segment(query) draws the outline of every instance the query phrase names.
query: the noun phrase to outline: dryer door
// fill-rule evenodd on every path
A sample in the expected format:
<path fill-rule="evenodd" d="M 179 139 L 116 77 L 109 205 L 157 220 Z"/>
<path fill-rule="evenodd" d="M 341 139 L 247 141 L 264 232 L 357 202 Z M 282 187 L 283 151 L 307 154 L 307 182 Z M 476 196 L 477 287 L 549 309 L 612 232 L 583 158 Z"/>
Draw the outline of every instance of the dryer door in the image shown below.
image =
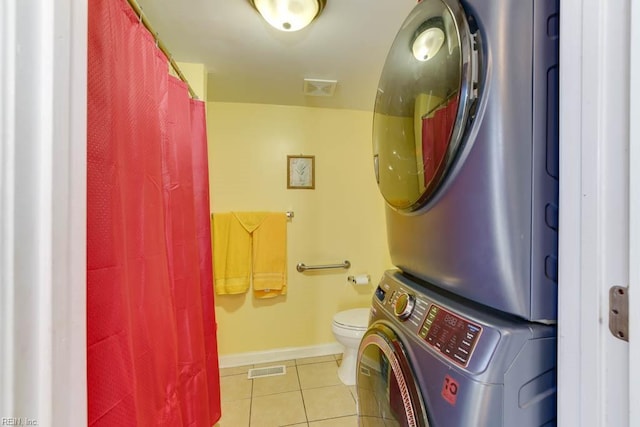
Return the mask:
<path fill-rule="evenodd" d="M 374 323 L 363 337 L 359 348 L 356 385 L 357 383 L 359 425 L 368 426 L 429 427 L 429 423 L 427 414 L 420 391 L 403 345 L 394 331 L 382 323 Z"/>
<path fill-rule="evenodd" d="M 414 9 L 403 24 L 392 45 L 382 72 L 375 103 L 373 137 L 374 166 L 380 191 L 390 206 L 401 211 L 413 211 L 426 204 L 442 182 L 451 165 L 462 140 L 476 96 L 477 68 L 472 37 L 464 10 L 457 0 L 423 0 Z"/>

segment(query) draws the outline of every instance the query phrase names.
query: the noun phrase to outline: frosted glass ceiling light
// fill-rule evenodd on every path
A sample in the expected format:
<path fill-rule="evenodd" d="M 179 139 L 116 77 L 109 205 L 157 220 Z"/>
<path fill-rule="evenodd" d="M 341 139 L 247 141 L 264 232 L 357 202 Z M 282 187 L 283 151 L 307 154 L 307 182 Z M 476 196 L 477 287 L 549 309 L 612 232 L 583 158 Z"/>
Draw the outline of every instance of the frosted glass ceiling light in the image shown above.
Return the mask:
<path fill-rule="evenodd" d="M 248 0 L 258 11 L 269 24 L 275 28 L 282 31 L 297 31 L 309 25 L 321 12 L 326 4 L 326 0 Z"/>
<path fill-rule="evenodd" d="M 415 58 L 420 61 L 426 61 L 434 57 L 440 51 L 445 39 L 445 33 L 438 27 L 430 27 L 421 32 L 415 39 L 412 46 L 412 51 Z"/>

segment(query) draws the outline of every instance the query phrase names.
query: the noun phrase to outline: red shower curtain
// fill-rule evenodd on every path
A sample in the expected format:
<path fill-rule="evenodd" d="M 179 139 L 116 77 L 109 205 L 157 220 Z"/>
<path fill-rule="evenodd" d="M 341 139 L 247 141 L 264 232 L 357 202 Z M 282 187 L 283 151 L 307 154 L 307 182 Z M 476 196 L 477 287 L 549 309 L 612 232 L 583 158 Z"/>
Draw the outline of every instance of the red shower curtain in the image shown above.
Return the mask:
<path fill-rule="evenodd" d="M 220 401 L 213 303 L 205 120 L 203 103 L 189 100 L 185 85 L 167 75 L 167 61 L 156 47 L 154 41 L 124 0 L 92 0 L 89 4 L 87 227 L 87 305 L 88 426 L 212 426 L 220 417 Z"/>
<path fill-rule="evenodd" d="M 458 107 L 458 96 L 456 95 L 445 104 L 441 106 L 429 117 L 422 119 L 422 143 L 424 171 L 424 184 L 427 189 L 432 185 L 432 181 L 437 177 L 444 166 L 443 162 L 447 153 L 449 142 L 455 121 Z"/>

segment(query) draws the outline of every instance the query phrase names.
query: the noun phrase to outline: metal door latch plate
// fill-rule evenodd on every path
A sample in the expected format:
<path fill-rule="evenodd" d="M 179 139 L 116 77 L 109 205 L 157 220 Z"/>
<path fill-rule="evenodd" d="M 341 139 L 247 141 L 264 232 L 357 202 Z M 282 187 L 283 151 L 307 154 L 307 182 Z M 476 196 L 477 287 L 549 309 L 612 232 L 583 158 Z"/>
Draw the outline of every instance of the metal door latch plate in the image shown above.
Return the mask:
<path fill-rule="evenodd" d="M 617 338 L 628 342 L 629 338 L 628 323 L 628 288 L 619 286 L 614 286 L 610 288 L 609 295 L 609 328 L 612 334 Z"/>

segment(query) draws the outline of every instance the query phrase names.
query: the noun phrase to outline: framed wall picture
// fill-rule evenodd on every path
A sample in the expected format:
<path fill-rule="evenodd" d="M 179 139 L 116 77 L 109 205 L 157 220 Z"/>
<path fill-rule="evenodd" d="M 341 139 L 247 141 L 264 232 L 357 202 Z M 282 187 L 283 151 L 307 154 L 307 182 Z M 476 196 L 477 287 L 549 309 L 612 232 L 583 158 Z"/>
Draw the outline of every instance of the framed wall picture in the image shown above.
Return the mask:
<path fill-rule="evenodd" d="M 315 156 L 299 155 L 287 155 L 287 189 L 315 189 Z"/>

